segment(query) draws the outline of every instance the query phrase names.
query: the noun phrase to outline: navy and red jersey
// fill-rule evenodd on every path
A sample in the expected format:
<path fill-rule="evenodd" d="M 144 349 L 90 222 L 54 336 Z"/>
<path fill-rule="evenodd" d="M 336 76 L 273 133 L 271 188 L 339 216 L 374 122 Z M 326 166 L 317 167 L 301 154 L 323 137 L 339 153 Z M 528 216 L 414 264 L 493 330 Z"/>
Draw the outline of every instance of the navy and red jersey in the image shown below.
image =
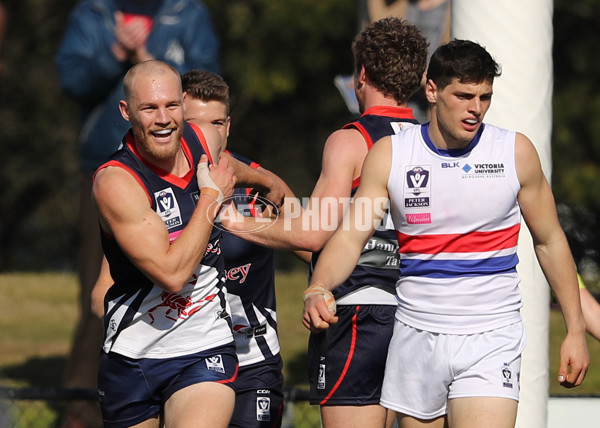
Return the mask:
<path fill-rule="evenodd" d="M 247 241 L 224 231 L 221 247 L 223 251 L 225 262 L 225 275 L 233 325 L 234 336 L 240 367 L 260 362 L 279 354 L 280 348 L 277 332 L 276 304 L 273 250 Z M 251 188 L 236 188 L 233 197 L 237 210 L 245 216 L 254 216 L 256 212 L 255 199 Z M 241 155 L 230 153 L 237 159 L 256 169 L 260 166 Z"/>
<path fill-rule="evenodd" d="M 391 219 L 387 216 L 364 247 L 357 265 L 347 280 L 333 291 L 337 304 L 386 304 L 395 305 L 395 284 L 399 277 L 399 263 L 398 244 Z M 396 133 L 408 125 L 419 124 L 414 118 L 411 109 L 391 106 L 374 106 L 365 111 L 359 119 L 344 126 L 343 129 L 356 129 L 361 133 L 369 150 L 379 139 Z M 360 183 L 360 176 L 353 181 L 351 195 L 354 195 Z M 312 267 L 316 264 L 318 253 L 314 253 Z M 378 289 L 375 293 L 373 288 Z"/>
<path fill-rule="evenodd" d="M 101 234 L 103 249 L 109 264 L 114 284 L 108 291 L 105 300 L 105 352 L 113 351 L 132 358 L 167 358 L 193 353 L 232 342 L 231 331 L 226 309 L 226 299 L 222 275 L 224 263 L 220 246 L 222 238 L 221 230 L 213 227 L 203 259 L 180 293 L 171 293 L 156 285 L 137 268 L 122 251 L 114 237 L 105 233 Z M 202 154 L 210 155 L 202 132 L 192 124 L 185 123 L 182 140 L 182 149 L 191 167 L 183 178 L 168 173 L 145 161 L 138 153 L 131 130 L 124 138 L 122 147 L 100 169 L 111 166 L 122 168 L 132 175 L 147 194 L 149 206 L 162 218 L 169 235 L 170 242 L 175 241 L 189 221 L 196 207 L 200 192 L 197 183 L 196 168 Z M 194 340 L 188 340 L 191 336 L 199 338 Z M 175 328 L 177 334 L 169 334 Z"/>

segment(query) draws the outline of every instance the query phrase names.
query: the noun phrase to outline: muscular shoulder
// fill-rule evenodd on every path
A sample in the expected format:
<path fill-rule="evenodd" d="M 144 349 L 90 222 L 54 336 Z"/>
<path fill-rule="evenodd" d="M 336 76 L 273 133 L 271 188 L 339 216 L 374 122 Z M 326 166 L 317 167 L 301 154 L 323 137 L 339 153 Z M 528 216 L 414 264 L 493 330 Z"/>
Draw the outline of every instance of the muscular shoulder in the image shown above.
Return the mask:
<path fill-rule="evenodd" d="M 538 153 L 535 147 L 529 138 L 522 134 L 517 132 L 515 135 L 515 159 L 517 172 L 519 180 L 522 186 L 528 183 L 535 182 L 539 180 L 543 177 L 543 173 Z"/>
<path fill-rule="evenodd" d="M 95 176 L 92 191 L 92 198 L 100 216 L 101 221 L 105 227 L 104 219 L 114 216 L 119 216 L 132 211 L 132 207 L 146 209 L 150 209 L 151 205 L 148 195 L 142 185 L 132 173 L 123 168 L 116 166 L 108 166 L 98 171 Z"/>
<path fill-rule="evenodd" d="M 354 129 L 340 129 L 330 135 L 325 144 L 323 155 L 323 162 L 329 161 L 350 166 L 353 170 L 360 169 L 368 151 L 366 143 L 360 132 Z"/>

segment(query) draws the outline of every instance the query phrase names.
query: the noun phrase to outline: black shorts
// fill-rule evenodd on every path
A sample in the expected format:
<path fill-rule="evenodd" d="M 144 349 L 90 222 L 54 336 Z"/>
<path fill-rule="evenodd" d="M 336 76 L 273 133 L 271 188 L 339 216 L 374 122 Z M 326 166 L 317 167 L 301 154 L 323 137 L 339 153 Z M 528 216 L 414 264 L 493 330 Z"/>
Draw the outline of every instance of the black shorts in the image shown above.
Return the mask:
<path fill-rule="evenodd" d="M 389 342 L 392 337 L 396 307 L 391 305 L 363 305 L 351 306 L 342 305 L 337 307 L 338 322 L 322 332 L 310 335 L 308 356 L 309 360 L 310 403 L 314 405 L 360 405 L 379 404 Z"/>
<path fill-rule="evenodd" d="M 234 383 L 237 391 L 234 412 L 228 428 L 280 428 L 282 420 L 284 400 L 283 391 L 283 377 L 282 370 L 283 364 L 280 353 L 262 362 L 239 368 L 238 376 Z"/>

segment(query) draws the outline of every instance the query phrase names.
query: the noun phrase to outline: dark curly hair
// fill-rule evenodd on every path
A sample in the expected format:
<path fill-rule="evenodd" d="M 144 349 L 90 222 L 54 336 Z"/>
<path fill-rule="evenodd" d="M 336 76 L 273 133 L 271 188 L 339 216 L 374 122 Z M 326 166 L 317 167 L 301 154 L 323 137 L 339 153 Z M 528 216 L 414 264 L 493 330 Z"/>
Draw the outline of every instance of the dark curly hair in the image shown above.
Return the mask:
<path fill-rule="evenodd" d="M 218 101 L 226 105 L 229 112 L 229 86 L 220 75 L 205 70 L 195 69 L 185 73 L 182 77 L 182 87 L 183 91 L 193 98 L 205 101 Z"/>
<path fill-rule="evenodd" d="M 462 83 L 475 83 L 488 82 L 493 83 L 494 78 L 501 75 L 500 67 L 484 47 L 474 42 L 467 40 L 454 39 L 448 43 L 438 47 L 431 57 L 427 73 L 427 80 L 431 79 L 440 90 L 446 87 L 455 78 Z"/>
<path fill-rule="evenodd" d="M 369 83 L 387 97 L 392 97 L 400 104 L 407 102 L 410 97 L 420 86 L 427 62 L 427 49 L 429 44 L 418 28 L 399 18 L 392 17 L 379 20 L 372 23 L 355 37 L 352 46 L 355 62 L 355 71 L 357 76 L 363 66 Z"/>

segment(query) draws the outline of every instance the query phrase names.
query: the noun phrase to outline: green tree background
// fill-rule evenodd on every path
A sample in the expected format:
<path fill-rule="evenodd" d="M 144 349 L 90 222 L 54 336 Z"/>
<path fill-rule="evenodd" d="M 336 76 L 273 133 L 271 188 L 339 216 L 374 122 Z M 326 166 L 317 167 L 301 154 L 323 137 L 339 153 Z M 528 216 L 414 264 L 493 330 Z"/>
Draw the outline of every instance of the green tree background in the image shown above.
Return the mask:
<path fill-rule="evenodd" d="M 283 177 L 299 197 L 308 196 L 318 176 L 323 145 L 328 133 L 352 119 L 333 83 L 334 75 L 353 71 L 350 44 L 358 25 L 358 2 L 344 0 L 206 0 L 222 42 L 221 56 L 222 72 L 232 89 L 232 121 L 231 148 L 254 159 Z M 16 0 L 6 2 L 10 15 L 2 56 L 3 69 L 0 75 L 0 157 L 3 161 L 0 176 L 0 271 L 70 270 L 75 268 L 77 251 L 78 185 L 78 135 L 80 114 L 76 104 L 60 92 L 53 60 L 66 20 L 76 0 Z M 600 115 L 600 58 L 596 51 L 599 40 L 600 2 L 593 0 L 556 0 L 554 4 L 554 64 L 555 82 L 553 106 L 553 185 L 562 222 L 569 238 L 580 269 L 590 281 L 597 281 L 600 241 L 596 226 L 600 213 Z M 294 262 L 282 257 L 280 267 L 289 267 Z"/>

